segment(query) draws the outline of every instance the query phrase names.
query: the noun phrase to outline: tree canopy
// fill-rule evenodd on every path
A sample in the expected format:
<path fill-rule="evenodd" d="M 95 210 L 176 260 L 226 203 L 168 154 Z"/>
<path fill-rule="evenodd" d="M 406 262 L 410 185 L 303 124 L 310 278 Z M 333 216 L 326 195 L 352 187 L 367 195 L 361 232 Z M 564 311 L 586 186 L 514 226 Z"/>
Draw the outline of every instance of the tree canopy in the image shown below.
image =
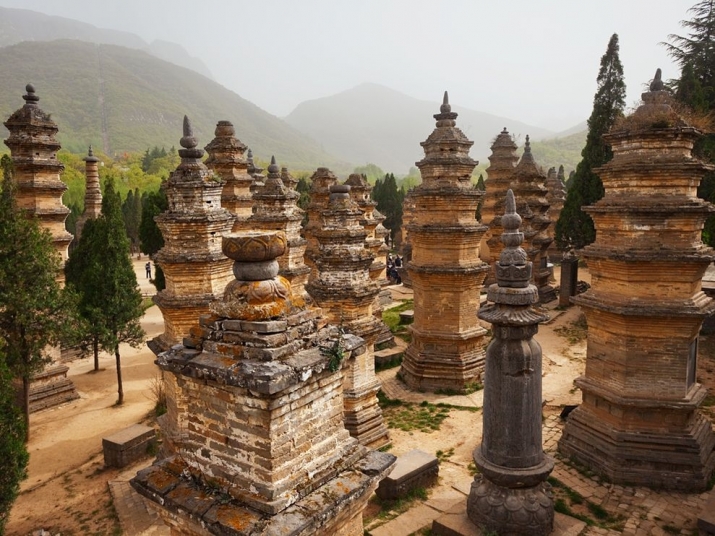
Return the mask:
<path fill-rule="evenodd" d="M 594 170 L 609 161 L 613 157 L 610 148 L 604 141 L 603 137 L 615 123 L 617 118 L 624 114 L 626 89 L 622 65 L 619 58 L 619 49 L 618 34 L 612 34 L 606 51 L 601 59 L 597 82 L 597 89 L 592 112 L 588 120 L 588 132 L 585 146 L 582 152 L 582 159 L 579 163 L 572 178 L 569 179 L 569 188 L 563 209 L 556 225 L 556 237 L 557 245 L 561 250 L 574 249 L 581 249 L 595 240 L 595 229 L 593 221 L 581 208 L 590 205 L 603 198 L 604 192 L 602 181 Z"/>

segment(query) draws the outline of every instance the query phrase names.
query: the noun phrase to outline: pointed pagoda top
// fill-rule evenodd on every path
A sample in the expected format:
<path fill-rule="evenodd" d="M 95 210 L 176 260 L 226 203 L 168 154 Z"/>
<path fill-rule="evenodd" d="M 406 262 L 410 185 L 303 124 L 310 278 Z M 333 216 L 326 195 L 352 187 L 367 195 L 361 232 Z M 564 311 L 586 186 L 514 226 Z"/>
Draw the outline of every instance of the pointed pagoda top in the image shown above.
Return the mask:
<path fill-rule="evenodd" d="M 275 156 L 273 156 L 272 155 L 270 164 L 267 169 L 268 171 L 268 177 L 271 178 L 280 178 L 280 169 L 276 162 Z"/>
<path fill-rule="evenodd" d="M 40 99 L 35 93 L 35 87 L 31 84 L 26 84 L 26 90 L 27 94 L 22 96 L 25 101 L 27 105 L 36 106 Z"/>
<path fill-rule="evenodd" d="M 493 151 L 497 148 L 504 147 L 514 151 L 518 148 L 512 136 L 509 132 L 505 126 L 500 134 L 495 138 L 491 146 L 491 150 Z"/>
<path fill-rule="evenodd" d="M 185 114 L 183 121 L 183 136 L 180 140 L 180 145 L 184 148 L 177 151 L 182 159 L 200 159 L 204 153 L 203 149 L 197 149 L 198 141 L 193 132 L 193 128 L 189 119 Z"/>
<path fill-rule="evenodd" d="M 518 167 L 522 166 L 522 164 L 535 164 L 535 160 L 531 151 L 530 140 L 530 136 L 526 135 L 525 143 L 524 147 L 524 151 L 520 161 Z"/>
<path fill-rule="evenodd" d="M 664 84 L 662 80 L 662 72 L 660 68 L 657 68 L 654 78 L 650 85 L 650 92 L 656 91 L 660 91 L 664 90 Z"/>
<path fill-rule="evenodd" d="M 451 106 L 449 103 L 448 93 L 446 90 L 444 93 L 442 106 L 441 104 L 440 109 L 440 113 L 433 116 L 437 121 L 436 126 L 439 127 L 453 127 L 457 125 L 455 120 L 458 116 L 458 114 L 451 111 Z"/>
<path fill-rule="evenodd" d="M 499 286 L 514 287 L 522 287 L 527 286 L 531 275 L 531 271 L 526 253 L 521 246 L 525 236 L 520 230 L 522 219 L 516 210 L 516 203 L 513 191 L 509 189 L 506 194 L 505 207 L 505 212 L 501 219 L 503 229 L 501 240 L 505 247 L 501 252 L 496 272 Z"/>
<path fill-rule="evenodd" d="M 92 145 L 89 145 L 88 151 L 88 155 L 82 159 L 85 160 L 83 161 L 90 163 L 94 162 L 98 162 L 99 160 L 98 158 L 94 156 L 93 151 Z"/>

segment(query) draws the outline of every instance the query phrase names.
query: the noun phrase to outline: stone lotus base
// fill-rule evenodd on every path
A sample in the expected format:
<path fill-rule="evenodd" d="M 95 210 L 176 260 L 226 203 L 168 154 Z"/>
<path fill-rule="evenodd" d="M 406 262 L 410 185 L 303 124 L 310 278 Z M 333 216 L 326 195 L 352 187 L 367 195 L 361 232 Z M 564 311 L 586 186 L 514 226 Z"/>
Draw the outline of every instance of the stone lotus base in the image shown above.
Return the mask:
<path fill-rule="evenodd" d="M 132 487 L 153 502 L 152 506 L 171 529 L 171 535 L 198 536 L 207 534 L 245 536 L 269 535 L 302 536 L 321 534 L 340 536 L 359 536 L 363 534 L 362 514 L 369 498 L 381 479 L 392 469 L 395 459 L 391 454 L 372 451 L 347 470 L 343 471 L 296 503 L 274 515 L 259 512 L 234 499 L 191 475 L 186 464 L 177 456 L 161 461 L 139 472 L 131 482 Z"/>
<path fill-rule="evenodd" d="M 551 486 L 547 483 L 543 482 L 534 487 L 520 488 L 505 488 L 492 483 L 481 475 L 477 475 L 472 485 L 467 504 L 467 513 L 470 520 L 484 530 L 489 531 L 494 531 L 501 535 L 512 535 L 545 536 L 552 532 L 554 524 L 554 513 Z"/>

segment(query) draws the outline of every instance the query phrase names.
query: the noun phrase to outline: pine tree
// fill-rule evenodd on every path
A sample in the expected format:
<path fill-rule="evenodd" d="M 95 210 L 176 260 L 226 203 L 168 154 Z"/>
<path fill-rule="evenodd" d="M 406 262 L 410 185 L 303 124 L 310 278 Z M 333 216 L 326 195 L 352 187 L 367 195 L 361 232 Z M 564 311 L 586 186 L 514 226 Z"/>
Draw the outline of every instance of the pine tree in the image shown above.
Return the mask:
<path fill-rule="evenodd" d="M 54 246 L 49 232 L 42 228 L 37 218 L 17 206 L 15 196 L 16 189 L 8 167 L 5 171 L 0 196 L 0 305 L 0 341 L 4 346 L 6 363 L 14 377 L 22 379 L 22 409 L 25 421 L 26 437 L 29 437 L 29 391 L 31 378 L 51 360 L 48 350 L 61 344 L 73 345 L 73 327 L 77 322 L 74 295 L 69 291 L 63 291 L 57 279 L 61 269 L 61 259 Z"/>
<path fill-rule="evenodd" d="M 675 99 L 699 113 L 708 114 L 715 110 L 715 0 L 705 0 L 698 3 L 688 11 L 694 16 L 691 20 L 680 21 L 682 25 L 690 31 L 689 36 L 669 35 L 670 43 L 662 43 L 681 68 L 680 78 L 675 81 Z M 698 158 L 711 163 L 715 163 L 715 134 L 705 134 L 696 144 L 693 152 Z M 711 202 L 715 202 L 715 172 L 706 172 L 698 188 L 698 197 Z M 710 215 L 705 223 L 702 235 L 703 242 L 710 246 L 715 246 L 715 215 Z"/>
<path fill-rule="evenodd" d="M 9 516 L 11 508 L 18 494 L 20 482 L 26 478 L 26 467 L 30 457 L 25 446 L 26 429 L 22 414 L 15 404 L 15 391 L 11 374 L 5 362 L 6 358 L 2 348 L 0 348 L 0 535 L 4 533 L 4 528 Z"/>
<path fill-rule="evenodd" d="M 373 189 L 372 194 L 373 200 L 377 202 L 377 210 L 383 214 L 386 218 L 383 223 L 384 227 L 390 230 L 390 237 L 392 241 L 401 227 L 403 211 L 402 204 L 405 194 L 404 190 L 398 190 L 396 180 L 393 173 L 387 173 L 383 179 L 378 179 Z"/>
<path fill-rule="evenodd" d="M 76 252 L 82 251 L 83 259 L 76 264 L 68 263 L 67 282 L 80 293 L 80 311 L 91 326 L 91 336 L 96 337 L 97 344 L 102 350 L 114 353 L 116 362 L 118 393 L 117 404 L 122 404 L 124 398 L 121 369 L 120 343 L 127 343 L 137 348 L 144 340 L 144 332 L 139 323 L 143 313 L 141 294 L 137 287 L 136 276 L 130 259 L 129 242 L 124 229 L 121 207 L 121 199 L 115 189 L 113 180 L 108 180 L 102 202 L 102 215 L 91 223 L 88 230 L 83 233 Z"/>
<path fill-rule="evenodd" d="M 623 113 L 625 106 L 625 98 L 626 90 L 623 73 L 623 68 L 619 58 L 618 34 L 613 34 L 609 41 L 606 52 L 601 59 L 597 82 L 598 88 L 594 98 L 593 110 L 588 120 L 588 131 L 586 144 L 582 152 L 582 161 L 578 164 L 570 185 L 562 212 L 556 226 L 556 237 L 557 245 L 561 250 L 574 249 L 581 249 L 595 240 L 595 229 L 593 220 L 580 208 L 594 203 L 604 196 L 603 184 L 594 170 L 612 159 L 612 152 L 603 140 L 603 135 L 608 132 Z"/>

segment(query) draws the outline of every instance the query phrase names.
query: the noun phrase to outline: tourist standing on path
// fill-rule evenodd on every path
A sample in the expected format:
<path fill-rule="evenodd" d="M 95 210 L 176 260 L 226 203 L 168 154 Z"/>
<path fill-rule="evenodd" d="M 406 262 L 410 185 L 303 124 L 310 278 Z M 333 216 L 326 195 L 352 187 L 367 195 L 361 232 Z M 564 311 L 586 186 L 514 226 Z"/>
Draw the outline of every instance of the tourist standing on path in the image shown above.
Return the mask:
<path fill-rule="evenodd" d="M 145 266 L 146 272 L 146 277 L 147 279 L 151 279 L 151 263 L 149 262 L 147 262 Z"/>

